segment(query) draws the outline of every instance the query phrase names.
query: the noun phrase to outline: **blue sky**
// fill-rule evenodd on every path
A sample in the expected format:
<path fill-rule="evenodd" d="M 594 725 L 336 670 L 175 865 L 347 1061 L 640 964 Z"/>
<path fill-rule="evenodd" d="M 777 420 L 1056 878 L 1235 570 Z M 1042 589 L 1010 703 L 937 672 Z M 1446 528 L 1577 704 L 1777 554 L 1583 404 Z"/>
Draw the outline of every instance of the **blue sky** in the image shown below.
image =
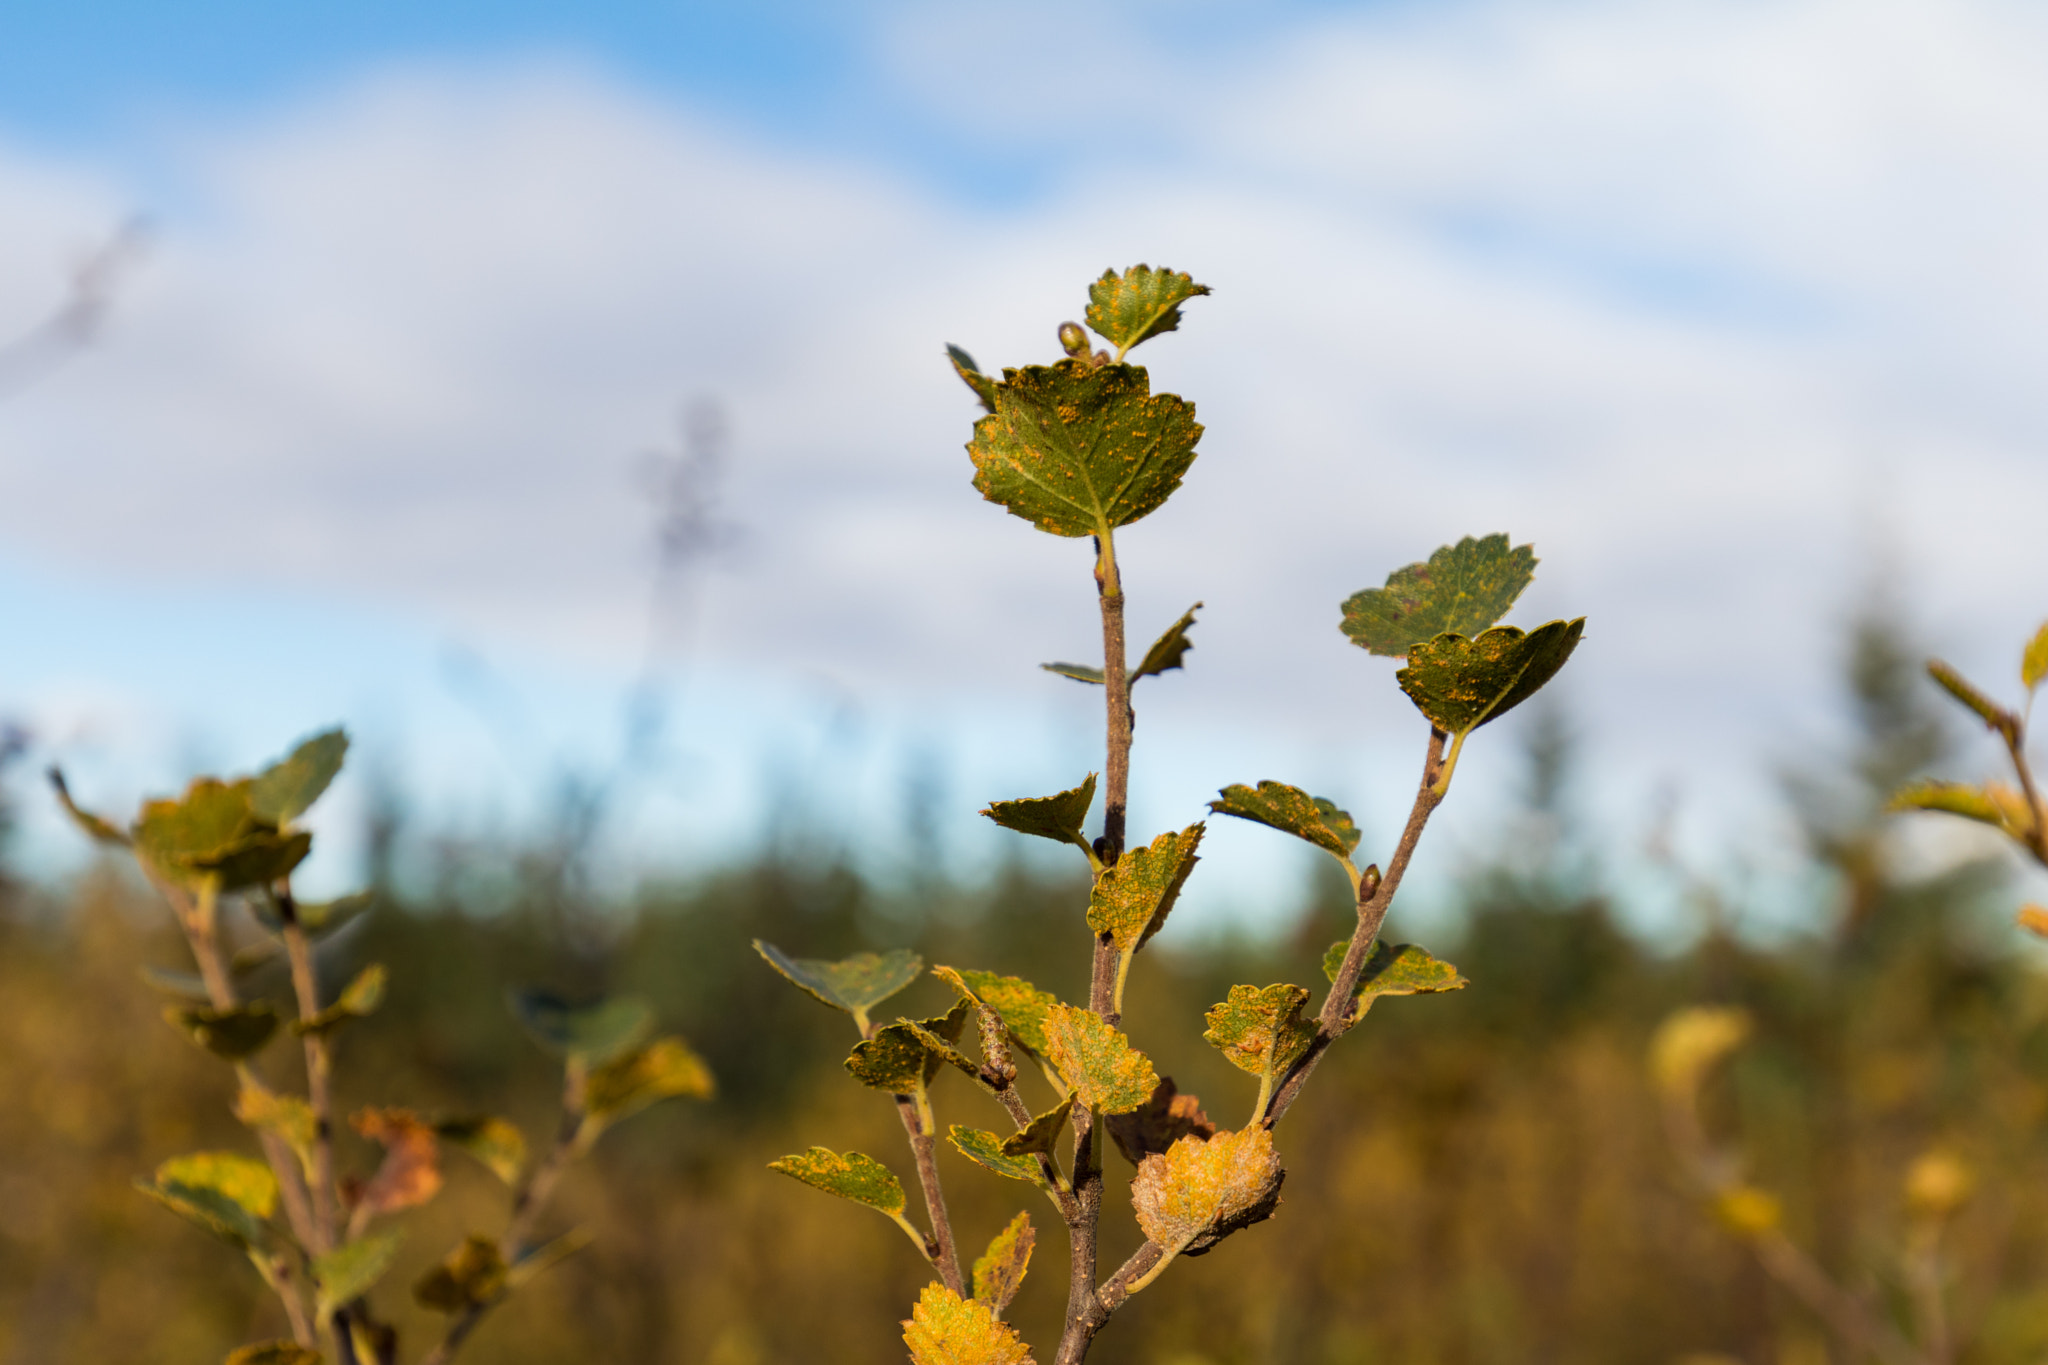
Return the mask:
<path fill-rule="evenodd" d="M 51 308 L 68 267 L 130 213 L 155 225 L 100 344 L 0 404 L 0 610 L 23 627 L 0 664 L 0 702 L 113 805 L 206 763 L 253 765 L 304 731 L 340 718 L 451 829 L 530 822 L 561 771 L 606 771 L 646 648 L 651 516 L 635 474 L 690 400 L 716 398 L 732 431 L 722 511 L 746 534 L 702 579 L 687 650 L 663 661 L 675 692 L 672 766 L 615 834 L 627 867 L 686 868 L 744 854 L 777 794 L 797 790 L 845 842 L 898 858 L 909 772 L 940 755 L 957 865 L 982 865 L 999 850 L 971 814 L 984 800 L 1070 785 L 1093 760 L 1091 699 L 1034 667 L 1093 638 L 1085 559 L 975 500 L 960 450 L 973 409 L 937 356 L 953 340 L 993 366 L 1042 359 L 1094 273 L 1143 259 L 1192 270 L 1218 291 L 1146 357 L 1157 383 L 1196 399 L 1209 432 L 1188 489 L 1129 537 L 1135 631 L 1207 601 L 1189 672 L 1161 683 L 1141 729 L 1139 824 L 1185 824 L 1219 784 L 1274 776 L 1325 790 L 1383 831 L 1399 814 L 1421 734 L 1389 677 L 1335 634 L 1335 603 L 1460 534 L 1507 530 L 1545 561 L 1518 622 L 1586 613 L 1589 641 L 1558 690 L 1586 734 L 1589 805 L 1624 850 L 1674 795 L 1693 856 L 1791 862 L 1773 771 L 1832 740 L 1839 621 L 1881 553 L 1932 646 L 1994 680 L 2042 612 L 2044 472 L 2048 198 L 2048 22 L 2008 3 L 1459 0 L 1427 5 L 835 6 L 15 6 L 0 21 L 0 336 Z M 1250 831 L 1217 832 L 1194 909 L 1219 915 L 1291 899 L 1302 871 Z M 1515 721 L 1466 759 L 1423 889 L 1463 851 L 1496 848 Z M 344 790 L 328 876 L 350 876 Z"/>

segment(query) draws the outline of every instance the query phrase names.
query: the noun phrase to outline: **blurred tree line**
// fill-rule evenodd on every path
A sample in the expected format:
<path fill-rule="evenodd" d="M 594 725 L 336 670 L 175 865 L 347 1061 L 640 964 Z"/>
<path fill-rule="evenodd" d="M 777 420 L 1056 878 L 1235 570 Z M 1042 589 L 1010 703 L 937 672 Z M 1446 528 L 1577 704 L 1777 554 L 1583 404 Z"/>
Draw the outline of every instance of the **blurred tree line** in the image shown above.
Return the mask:
<path fill-rule="evenodd" d="M 1843 1281 L 1885 1302 L 1901 1299 L 1902 1177 L 1913 1157 L 1937 1143 L 1961 1155 L 1979 1178 L 1952 1240 L 1953 1306 L 1965 1362 L 2037 1361 L 2048 1355 L 2048 982 L 2014 939 L 1995 861 L 1918 869 L 1879 808 L 1897 783 L 1942 758 L 1947 740 L 1917 656 L 1875 610 L 1855 628 L 1847 673 L 1855 736 L 1846 753 L 1787 779 L 1813 870 L 1807 933 L 1765 946 L 1734 933 L 1742 890 L 1709 876 L 1689 885 L 1705 930 L 1681 950 L 1622 931 L 1591 844 L 1573 816 L 1569 737 L 1554 713 L 1530 725 L 1524 807 L 1498 839 L 1507 853 L 1463 882 L 1457 942 L 1428 941 L 1474 983 L 1454 996 L 1384 1002 L 1277 1133 L 1290 1174 L 1280 1216 L 1248 1233 L 1263 1254 L 1195 1260 L 1132 1303 L 1103 1342 L 1109 1358 L 1147 1365 L 1541 1365 L 1545 1362 L 1821 1365 L 1828 1343 L 1680 1186 L 1643 1063 L 1650 1031 L 1677 1004 L 1718 1000 L 1752 1010 L 1758 1035 L 1715 1100 L 1720 1129 L 1740 1134 L 1758 1180 L 1788 1196 L 1788 1228 Z M 933 961 L 1013 970 L 1073 1000 L 1086 986 L 1045 948 L 1047 921 L 1081 914 L 1086 887 L 1009 870 L 975 893 L 925 880 L 891 890 L 785 852 L 691 883 L 645 888 L 630 907 L 594 909 L 577 894 L 573 845 L 501 855 L 516 870 L 487 914 L 453 893 L 391 885 L 389 849 L 405 834 L 390 806 L 373 835 L 384 900 L 328 966 L 337 980 L 368 960 L 395 968 L 385 1009 L 342 1039 L 340 1110 L 378 1094 L 430 1113 L 499 1112 L 544 1135 L 557 1099 L 550 1060 L 521 1043 L 502 1002 L 508 984 L 642 993 L 709 1058 L 722 1087 L 713 1105 L 672 1105 L 605 1138 L 607 1160 L 575 1171 L 561 1195 L 565 1219 L 594 1229 L 597 1242 L 499 1311 L 471 1349 L 488 1362 L 884 1362 L 903 1358 L 895 1327 L 926 1278 L 892 1227 L 763 1170 L 807 1134 L 902 1165 L 892 1110 L 830 1076 L 854 1040 L 843 1019 L 787 989 L 747 948 L 757 936 L 821 957 L 907 943 Z M 164 1026 L 138 967 L 182 963 L 166 915 L 142 888 L 108 868 L 58 893 L 0 881 L 0 1365 L 218 1360 L 230 1344 L 282 1330 L 248 1266 L 135 1194 L 129 1181 L 177 1151 L 247 1145 L 218 1066 Z M 1133 990 L 1125 1023 L 1138 1045 L 1182 1031 L 1235 982 L 1319 982 L 1320 950 L 1348 927 L 1340 887 L 1287 934 L 1166 949 Z M 450 1161 L 448 1189 L 420 1218 L 393 1279 L 407 1282 L 464 1233 L 488 1225 L 503 1189 L 479 1169 Z M 966 1241 L 978 1245 L 1030 1195 L 941 1149 L 949 1199 Z M 1250 1096 L 1220 1055 L 1175 1049 L 1176 1080 L 1231 1126 Z M 1012 1313 L 1029 1339 L 1055 1337 L 1065 1270 L 1051 1238 Z M 913 1015 L 944 1004 L 945 987 L 927 978 L 900 1002 Z M 941 1085 L 951 1120 L 981 1122 L 965 1085 Z M 1111 1265 L 1140 1239 L 1128 1225 L 1109 1230 Z M 409 1340 L 427 1337 L 425 1310 L 410 1310 Z"/>

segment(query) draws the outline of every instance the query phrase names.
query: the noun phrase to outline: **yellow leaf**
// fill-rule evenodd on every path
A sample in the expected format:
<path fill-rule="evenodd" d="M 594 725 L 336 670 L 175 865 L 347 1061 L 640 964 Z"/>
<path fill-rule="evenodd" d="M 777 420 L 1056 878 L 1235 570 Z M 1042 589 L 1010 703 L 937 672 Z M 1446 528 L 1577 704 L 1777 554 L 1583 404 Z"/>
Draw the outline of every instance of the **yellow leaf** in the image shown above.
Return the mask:
<path fill-rule="evenodd" d="M 972 1275 L 974 1299 L 999 1315 L 1014 1298 L 1025 1276 L 1035 1244 L 1035 1232 L 1027 1212 L 1020 1212 L 991 1242 L 983 1255 L 974 1262 Z"/>
<path fill-rule="evenodd" d="M 1923 1153 L 1908 1170 L 1904 1184 L 1905 1202 L 1913 1212 L 1927 1216 L 1940 1217 L 1954 1212 L 1969 1199 L 1974 1190 L 1975 1178 L 1970 1168 L 1952 1153 L 1940 1150 Z"/>
<path fill-rule="evenodd" d="M 1722 1193 L 1715 1202 L 1715 1212 L 1729 1230 L 1743 1236 L 1756 1237 L 1772 1231 L 1779 1225 L 1782 1215 L 1780 1201 L 1769 1192 L 1748 1186 L 1739 1186 Z"/>
<path fill-rule="evenodd" d="M 1713 1007 L 1689 1007 L 1674 1012 L 1658 1027 L 1651 1045 L 1651 1071 L 1659 1088 L 1669 1096 L 1680 1096 L 1694 1091 L 1706 1071 L 1746 1039 L 1751 1025 L 1746 1012 L 1735 1008 Z"/>
<path fill-rule="evenodd" d="M 1140 1165 L 1131 1190 L 1138 1223 L 1151 1241 L 1169 1249 L 1181 1249 L 1199 1235 L 1260 1207 L 1272 1194 L 1282 1171 L 1268 1130 L 1261 1124 L 1234 1133 L 1220 1132 L 1210 1139 L 1192 1135 L 1181 1138 L 1165 1154 L 1147 1157 Z"/>
<path fill-rule="evenodd" d="M 2029 904 L 2022 907 L 2017 915 L 2017 922 L 2019 926 L 2043 938 L 2048 938 L 2048 909 L 2036 904 Z"/>
<path fill-rule="evenodd" d="M 927 1285 L 914 1309 L 912 1318 L 903 1322 L 903 1338 L 911 1353 L 912 1365 L 1035 1365 L 1029 1349 L 1013 1329 L 1001 1321 L 990 1307 L 973 1300 L 964 1300 L 937 1282 Z"/>
<path fill-rule="evenodd" d="M 1147 1103 L 1159 1080 L 1148 1057 L 1130 1046 L 1128 1038 L 1091 1011 L 1055 1002 L 1048 1008 L 1045 1029 L 1049 1059 L 1079 1097 L 1079 1102 L 1106 1113 L 1130 1112 Z"/>

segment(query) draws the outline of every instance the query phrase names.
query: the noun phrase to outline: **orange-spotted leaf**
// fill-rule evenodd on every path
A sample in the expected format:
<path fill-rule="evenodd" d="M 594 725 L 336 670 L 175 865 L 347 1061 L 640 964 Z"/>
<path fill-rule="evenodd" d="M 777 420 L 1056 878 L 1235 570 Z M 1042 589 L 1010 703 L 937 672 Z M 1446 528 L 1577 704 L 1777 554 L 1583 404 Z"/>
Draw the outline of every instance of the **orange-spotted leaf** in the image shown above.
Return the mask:
<path fill-rule="evenodd" d="M 935 1281 L 925 1288 L 910 1318 L 902 1323 L 912 1365 L 1034 1365 L 1030 1350 L 1012 1328 L 1001 1321 L 992 1307 L 971 1299 L 963 1299 Z"/>

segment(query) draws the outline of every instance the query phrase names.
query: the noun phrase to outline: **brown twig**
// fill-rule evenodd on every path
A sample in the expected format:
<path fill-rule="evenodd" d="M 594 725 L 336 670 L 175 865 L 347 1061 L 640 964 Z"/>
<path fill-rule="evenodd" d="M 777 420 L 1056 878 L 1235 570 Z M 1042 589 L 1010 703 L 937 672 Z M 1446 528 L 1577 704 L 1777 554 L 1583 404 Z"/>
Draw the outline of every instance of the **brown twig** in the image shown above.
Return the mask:
<path fill-rule="evenodd" d="M 1103 1185 L 1099 1116 L 1090 1107 L 1076 1106 L 1073 1117 L 1075 1140 L 1072 1168 L 1073 1208 L 1067 1219 L 1070 1249 L 1070 1274 L 1066 1319 L 1055 1365 L 1079 1365 L 1109 1314 L 1095 1291 Z M 1112 534 L 1099 537 L 1096 576 L 1103 631 L 1106 722 L 1106 791 L 1103 833 L 1096 846 L 1103 867 L 1114 866 L 1124 845 L 1133 726 L 1124 621 L 1124 600 Z M 1115 1003 L 1116 950 L 1110 938 L 1098 935 L 1092 949 L 1089 1008 L 1113 1027 L 1120 1020 Z"/>
<path fill-rule="evenodd" d="M 532 1230 L 562 1174 L 581 1151 L 584 1126 L 584 1078 L 581 1066 L 571 1063 L 565 1077 L 563 1114 L 555 1142 L 545 1158 L 526 1172 L 515 1188 L 506 1228 L 498 1242 L 501 1262 L 510 1268 L 529 1253 Z M 422 1360 L 420 1365 L 447 1365 L 486 1315 L 506 1297 L 503 1292 L 488 1301 L 470 1304 L 454 1317 L 440 1342 Z"/>
<path fill-rule="evenodd" d="M 1317 1031 L 1308 1048 L 1275 1088 L 1265 1110 L 1264 1121 L 1270 1128 L 1285 1115 L 1327 1049 L 1355 1023 L 1354 1007 L 1359 978 L 1429 819 L 1445 797 L 1435 788 L 1441 772 L 1447 735 L 1432 728 L 1426 751 L 1421 781 L 1407 821 L 1384 873 L 1375 886 L 1369 877 L 1361 882 L 1356 926 L 1343 961 L 1319 1015 Z"/>
<path fill-rule="evenodd" d="M 927 1252 L 948 1289 L 964 1298 L 968 1294 L 935 1159 L 935 1137 L 925 1122 L 926 1109 L 914 1096 L 897 1095 L 896 1100 L 899 1114 L 909 1140 L 930 1225 Z"/>

